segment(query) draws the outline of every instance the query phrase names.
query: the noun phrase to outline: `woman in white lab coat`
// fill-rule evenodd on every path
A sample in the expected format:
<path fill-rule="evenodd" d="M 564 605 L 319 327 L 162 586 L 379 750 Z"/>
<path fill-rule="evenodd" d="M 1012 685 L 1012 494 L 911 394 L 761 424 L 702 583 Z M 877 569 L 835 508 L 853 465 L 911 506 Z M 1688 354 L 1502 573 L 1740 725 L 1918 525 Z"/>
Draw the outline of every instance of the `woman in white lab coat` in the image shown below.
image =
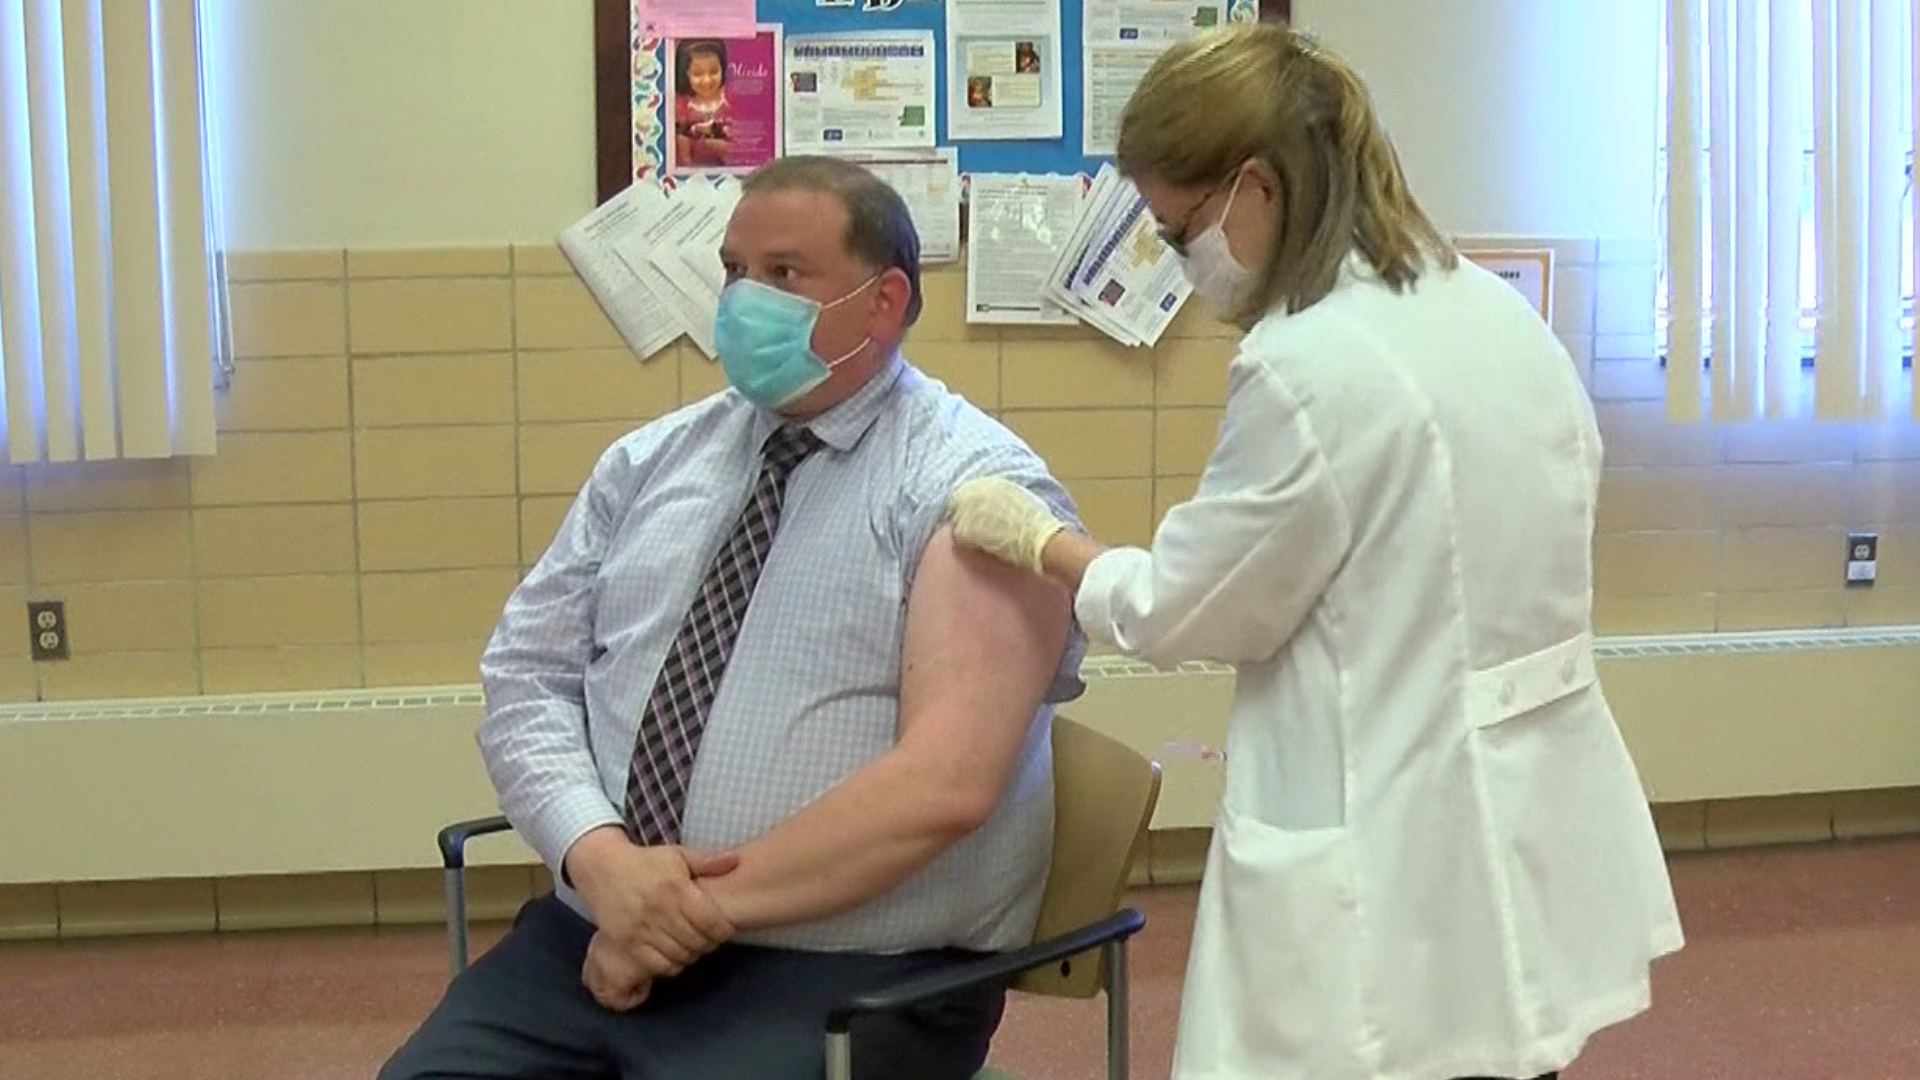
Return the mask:
<path fill-rule="evenodd" d="M 1683 941 L 1649 806 L 1594 672 L 1590 545 L 1602 453 L 1590 404 L 1570 357 L 1516 289 L 1459 257 L 1417 206 L 1359 80 L 1341 62 L 1283 25 L 1227 28 L 1171 50 L 1150 69 L 1124 114 L 1117 158 L 1184 259 L 1197 295 L 1248 331 L 1233 362 L 1219 439 L 1193 499 L 1169 510 L 1149 549 L 1103 548 L 1061 526 L 1021 488 L 987 478 L 956 491 L 950 511 L 959 541 L 1050 576 L 1073 590 L 1088 634 L 1157 664 L 1209 659 L 1236 665 L 1223 802 L 1204 880 L 1177 1042 L 1176 1080 L 1435 1080 L 1548 1075 L 1573 1061 L 1591 1034 L 1648 1008 L 1650 963 Z"/>

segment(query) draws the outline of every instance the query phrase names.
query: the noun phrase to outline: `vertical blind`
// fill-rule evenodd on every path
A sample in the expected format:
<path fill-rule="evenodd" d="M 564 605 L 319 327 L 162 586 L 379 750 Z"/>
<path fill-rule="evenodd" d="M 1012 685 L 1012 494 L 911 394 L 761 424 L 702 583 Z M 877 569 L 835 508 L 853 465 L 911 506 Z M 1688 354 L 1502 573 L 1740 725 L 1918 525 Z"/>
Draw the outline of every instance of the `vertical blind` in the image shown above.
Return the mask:
<path fill-rule="evenodd" d="M 0 0 L 0 390 L 7 460 L 16 463 L 211 454 L 214 444 L 214 371 L 220 326 L 202 70 L 202 15 L 198 0 Z"/>
<path fill-rule="evenodd" d="M 1909 180 L 1914 141 L 1912 117 L 1920 114 L 1920 0 L 1667 0 L 1668 410 L 1674 420 L 1699 420 L 1708 407 L 1715 419 L 1780 418 L 1798 413 L 1807 351 L 1802 326 L 1812 320 L 1812 413 L 1831 419 L 1883 418 L 1909 408 L 1920 418 L 1920 395 L 1913 395 L 1904 357 L 1914 344 L 1912 330 L 1903 330 L 1905 264 L 1920 252 Z M 1803 304 L 1802 268 L 1812 259 L 1812 304 Z M 1810 161 L 1812 206 L 1803 203 Z M 1709 373 L 1703 389 L 1698 359 L 1705 357 Z"/>

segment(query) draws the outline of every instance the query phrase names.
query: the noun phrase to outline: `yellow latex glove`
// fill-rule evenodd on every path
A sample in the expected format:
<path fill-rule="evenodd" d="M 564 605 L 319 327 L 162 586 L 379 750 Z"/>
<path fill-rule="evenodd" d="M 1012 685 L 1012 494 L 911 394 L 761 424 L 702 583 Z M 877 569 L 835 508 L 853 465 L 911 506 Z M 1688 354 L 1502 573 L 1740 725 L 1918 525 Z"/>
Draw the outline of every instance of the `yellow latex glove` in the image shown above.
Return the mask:
<path fill-rule="evenodd" d="M 948 510 L 955 539 L 961 545 L 977 549 L 1013 565 L 1038 573 L 1043 573 L 1042 556 L 1049 539 L 1066 528 L 1039 497 L 1014 482 L 998 477 L 984 477 L 962 483 L 950 496 Z"/>

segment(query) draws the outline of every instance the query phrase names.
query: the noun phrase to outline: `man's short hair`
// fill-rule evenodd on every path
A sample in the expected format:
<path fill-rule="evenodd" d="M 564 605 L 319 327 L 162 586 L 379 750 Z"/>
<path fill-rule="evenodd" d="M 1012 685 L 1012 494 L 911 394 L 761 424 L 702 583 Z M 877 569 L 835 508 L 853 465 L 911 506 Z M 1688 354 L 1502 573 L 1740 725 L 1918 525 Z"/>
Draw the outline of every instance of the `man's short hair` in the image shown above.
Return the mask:
<path fill-rule="evenodd" d="M 920 241 L 905 199 L 879 177 L 855 162 L 824 156 L 794 156 L 775 160 L 751 173 L 742 183 L 743 194 L 789 190 L 829 193 L 839 199 L 849 215 L 844 244 L 846 252 L 879 272 L 898 268 L 908 277 L 910 296 L 904 325 L 913 326 L 921 310 Z"/>

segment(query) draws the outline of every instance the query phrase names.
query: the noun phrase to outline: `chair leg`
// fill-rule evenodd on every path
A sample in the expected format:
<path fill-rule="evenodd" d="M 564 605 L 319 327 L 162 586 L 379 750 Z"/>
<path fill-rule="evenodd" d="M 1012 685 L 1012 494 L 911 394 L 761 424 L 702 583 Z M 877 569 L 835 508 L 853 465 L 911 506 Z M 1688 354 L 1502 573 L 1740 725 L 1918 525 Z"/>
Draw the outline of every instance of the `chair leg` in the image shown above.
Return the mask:
<path fill-rule="evenodd" d="M 1130 1004 L 1127 942 L 1123 940 L 1109 943 L 1103 947 L 1106 975 L 1108 1007 L 1108 1080 L 1129 1080 L 1130 1034 Z"/>
<path fill-rule="evenodd" d="M 826 1035 L 826 1080 L 852 1080 L 851 1032 L 830 1032 Z"/>
<path fill-rule="evenodd" d="M 468 949 L 466 907 L 464 897 L 464 868 L 449 867 L 444 872 L 444 880 L 450 968 L 453 976 L 457 976 L 466 970 L 469 958 Z"/>

